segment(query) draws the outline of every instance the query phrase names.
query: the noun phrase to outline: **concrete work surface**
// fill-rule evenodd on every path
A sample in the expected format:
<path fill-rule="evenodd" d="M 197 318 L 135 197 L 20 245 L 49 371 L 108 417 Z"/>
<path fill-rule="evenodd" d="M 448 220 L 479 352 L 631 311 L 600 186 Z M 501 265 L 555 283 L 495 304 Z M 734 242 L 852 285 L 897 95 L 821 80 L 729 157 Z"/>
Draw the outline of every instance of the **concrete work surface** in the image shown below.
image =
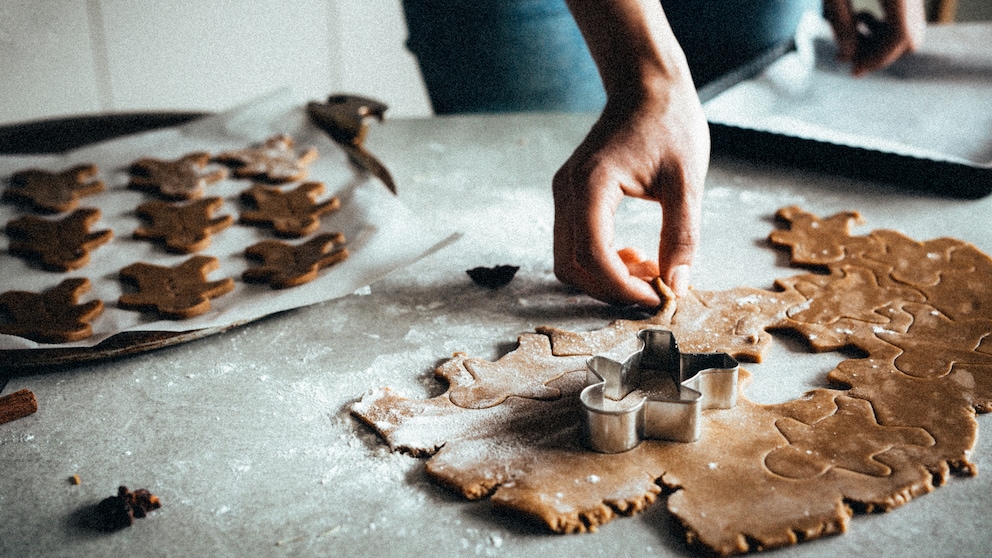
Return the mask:
<path fill-rule="evenodd" d="M 0 555 L 7 556 L 322 556 L 686 556 L 688 552 L 662 498 L 640 515 L 617 519 L 589 535 L 555 535 L 495 510 L 489 501 L 468 502 L 431 482 L 424 473 L 424 460 L 393 452 L 347 410 L 367 390 L 388 385 L 408 397 L 427 398 L 445 390 L 432 376 L 433 368 L 457 351 L 492 360 L 511 349 L 517 335 L 545 324 L 580 331 L 602 327 L 625 314 L 560 285 L 552 275 L 552 176 L 596 118 L 590 115 L 533 114 L 396 120 L 371 128 L 367 145 L 395 175 L 402 203 L 423 218 L 463 235 L 458 241 L 354 294 L 336 300 L 285 312 L 199 340 L 126 357 L 15 373 L 2 393 L 28 388 L 36 394 L 41 410 L 31 416 L 0 426 Z M 720 290 L 742 285 L 771 289 L 774 279 L 802 273 L 766 242 L 776 209 L 794 204 L 823 217 L 845 210 L 859 210 L 867 221 L 858 233 L 889 227 L 920 241 L 947 236 L 970 242 L 992 254 L 992 198 L 957 200 L 902 190 L 895 187 L 718 157 L 712 161 L 703 208 L 703 240 L 692 279 L 695 289 Z M 847 533 L 776 551 L 773 556 L 977 556 L 987 554 L 992 537 L 992 418 L 979 416 L 979 440 L 972 456 L 979 476 L 959 478 L 889 513 L 854 516 Z M 825 374 L 845 357 L 841 354 L 807 354 L 802 346 L 776 339 L 765 364 L 744 366 L 755 376 L 747 396 L 761 403 L 787 401 L 825 383 Z M 90 529 L 86 517 L 100 500 L 116 493 L 118 485 L 150 489 L 164 505 L 126 530 L 106 534 Z M 659 230 L 658 206 L 629 199 L 618 215 L 618 244 L 653 249 Z M 521 266 L 509 286 L 493 291 L 473 285 L 464 270 L 503 264 Z"/>

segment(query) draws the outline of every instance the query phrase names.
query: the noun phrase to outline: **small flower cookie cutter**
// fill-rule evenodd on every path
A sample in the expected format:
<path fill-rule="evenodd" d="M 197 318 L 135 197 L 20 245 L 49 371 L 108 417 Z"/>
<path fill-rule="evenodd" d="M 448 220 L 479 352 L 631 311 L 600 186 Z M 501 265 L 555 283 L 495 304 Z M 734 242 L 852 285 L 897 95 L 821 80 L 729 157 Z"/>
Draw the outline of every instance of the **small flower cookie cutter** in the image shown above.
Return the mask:
<path fill-rule="evenodd" d="M 580 394 L 580 400 L 585 409 L 585 428 L 586 440 L 590 448 L 600 453 L 619 453 L 633 449 L 645 439 L 655 439 L 679 442 L 696 442 L 700 437 L 702 409 L 730 409 L 736 404 L 739 367 L 738 361 L 726 353 L 681 353 L 672 332 L 659 329 L 646 329 L 637 333 L 643 347 L 621 363 L 603 356 L 592 357 L 587 363 L 587 385 Z"/>

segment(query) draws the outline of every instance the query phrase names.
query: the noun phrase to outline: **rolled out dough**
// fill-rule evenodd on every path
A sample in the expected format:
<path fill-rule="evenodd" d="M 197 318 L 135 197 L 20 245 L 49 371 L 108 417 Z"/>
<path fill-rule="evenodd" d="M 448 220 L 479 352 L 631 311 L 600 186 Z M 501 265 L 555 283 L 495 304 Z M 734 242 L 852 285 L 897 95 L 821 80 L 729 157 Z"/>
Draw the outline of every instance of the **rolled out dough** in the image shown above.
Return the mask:
<path fill-rule="evenodd" d="M 968 456 L 978 435 L 975 413 L 992 410 L 992 259 L 968 243 L 950 238 L 919 242 L 891 230 L 852 237 L 850 226 L 861 217 L 852 211 L 823 219 L 792 206 L 777 212 L 783 228 L 770 234 L 771 243 L 790 250 L 793 264 L 810 268 L 811 272 L 778 280 L 773 291 L 743 287 L 719 292 L 692 291 L 644 321 L 619 320 L 597 331 L 575 333 L 548 326 L 520 336 L 518 349 L 493 362 L 457 354 L 435 370 L 450 387 L 444 394 L 425 400 L 406 399 L 388 388 L 372 389 L 351 410 L 396 450 L 427 457 L 428 476 L 470 499 L 490 497 L 496 505 L 531 518 L 557 533 L 588 532 L 620 515 L 636 514 L 665 494 L 668 509 L 683 524 L 688 542 L 721 555 L 769 549 L 844 531 L 852 513 L 894 509 L 942 484 L 950 473 L 977 474 Z M 804 336 L 812 350 L 861 354 L 844 361 L 827 376 L 834 389 L 817 389 L 785 404 L 759 405 L 746 399 L 747 371 L 742 371 L 741 393 L 735 409 L 704 411 L 701 440 L 691 444 L 648 440 L 624 454 L 598 454 L 582 446 L 579 393 L 585 382 L 585 361 L 594 353 L 622 357 L 637 349 L 635 332 L 649 327 L 673 330 L 684 352 L 725 351 L 743 361 L 759 362 L 774 330 Z"/>

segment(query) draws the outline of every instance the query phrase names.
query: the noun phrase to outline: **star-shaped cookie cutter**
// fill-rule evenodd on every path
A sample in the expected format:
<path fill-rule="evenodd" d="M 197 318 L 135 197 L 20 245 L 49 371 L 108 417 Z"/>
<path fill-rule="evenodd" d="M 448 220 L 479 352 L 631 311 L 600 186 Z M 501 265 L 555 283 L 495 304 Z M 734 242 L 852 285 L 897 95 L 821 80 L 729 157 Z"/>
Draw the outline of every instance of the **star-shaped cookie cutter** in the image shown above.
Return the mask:
<path fill-rule="evenodd" d="M 590 449 L 603 453 L 619 453 L 633 449 L 644 439 L 656 439 L 680 442 L 696 442 L 700 437 L 702 409 L 731 409 L 736 403 L 739 366 L 738 361 L 726 353 L 681 353 L 672 332 L 658 329 L 646 329 L 637 333 L 644 346 L 621 363 L 603 356 L 595 356 L 587 362 L 587 385 L 580 394 L 580 400 L 585 409 L 585 436 Z"/>

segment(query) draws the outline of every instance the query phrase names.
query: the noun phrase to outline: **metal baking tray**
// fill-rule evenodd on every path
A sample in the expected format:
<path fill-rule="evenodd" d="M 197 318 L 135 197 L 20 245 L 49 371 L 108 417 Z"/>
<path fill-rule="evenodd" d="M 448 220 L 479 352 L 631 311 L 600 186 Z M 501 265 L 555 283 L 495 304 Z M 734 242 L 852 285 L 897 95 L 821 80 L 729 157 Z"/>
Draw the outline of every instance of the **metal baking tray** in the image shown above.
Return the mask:
<path fill-rule="evenodd" d="M 746 80 L 740 80 L 704 100 L 710 127 L 713 153 L 862 180 L 887 183 L 903 189 L 942 196 L 976 199 L 992 193 L 992 58 L 992 23 L 930 27 L 922 50 L 904 57 L 885 70 L 860 78 L 851 77 L 847 66 L 837 61 L 836 46 L 822 26 L 796 38 L 797 48 L 783 55 Z"/>

